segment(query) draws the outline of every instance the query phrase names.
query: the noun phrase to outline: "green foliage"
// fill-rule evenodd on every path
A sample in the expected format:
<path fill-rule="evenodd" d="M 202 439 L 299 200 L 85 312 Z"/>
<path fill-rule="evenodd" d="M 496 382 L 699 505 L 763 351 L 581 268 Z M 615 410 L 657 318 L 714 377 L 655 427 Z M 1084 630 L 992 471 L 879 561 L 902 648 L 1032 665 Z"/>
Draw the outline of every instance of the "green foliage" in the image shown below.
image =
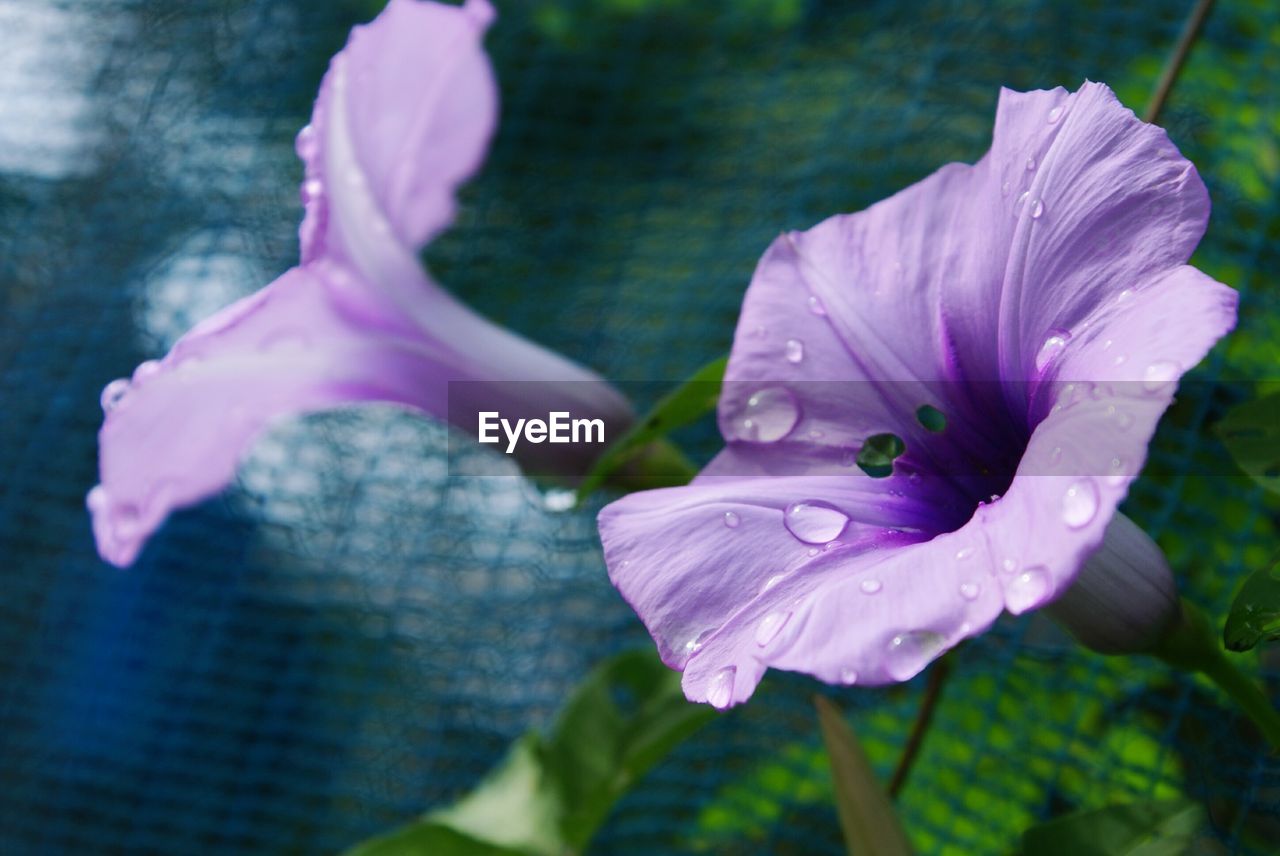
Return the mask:
<path fill-rule="evenodd" d="M 1273 393 L 1241 404 L 1229 412 L 1215 427 L 1217 433 L 1240 468 L 1260 485 L 1274 493 L 1280 493 L 1280 393 Z"/>
<path fill-rule="evenodd" d="M 655 443 L 672 432 L 698 420 L 716 408 L 728 359 L 727 355 L 712 361 L 662 398 L 649 413 L 609 447 L 597 462 L 578 490 L 579 501 L 587 497 L 608 479 L 642 457 L 655 454 Z M 668 457 L 659 463 L 647 466 L 645 470 L 662 475 L 680 475 L 672 471 L 679 465 Z M 658 450 L 657 454 L 671 455 L 670 451 Z"/>
<path fill-rule="evenodd" d="M 856 464 L 868 475 L 874 478 L 882 478 L 891 475 L 893 461 L 905 452 L 905 445 L 902 439 L 891 433 L 883 433 L 870 436 L 864 442 L 857 455 Z"/>
<path fill-rule="evenodd" d="M 1023 852 L 1029 856 L 1176 856 L 1190 852 L 1204 821 L 1203 810 L 1198 806 L 1183 799 L 1120 804 L 1060 817 L 1028 830 L 1023 837 Z"/>
<path fill-rule="evenodd" d="M 1272 641 L 1280 639 L 1280 561 L 1274 561 L 1254 572 L 1246 581 L 1234 600 L 1227 618 L 1224 630 L 1224 643 L 1230 651 L 1247 651 L 1263 641 Z"/>
<path fill-rule="evenodd" d="M 853 856 L 860 854 L 876 854 L 880 856 L 909 856 L 911 849 L 891 802 L 877 779 L 868 759 L 849 725 L 836 706 L 820 695 L 814 699 L 831 769 L 837 810 L 848 851 Z"/>
<path fill-rule="evenodd" d="M 612 658 L 592 672 L 570 697 L 550 737 L 527 733 L 515 743 L 505 759 L 476 789 L 449 807 L 433 810 L 417 821 L 350 849 L 347 856 L 562 856 L 582 851 L 605 819 L 613 804 L 670 750 L 715 716 L 711 708 L 687 703 L 680 688 L 679 675 L 662 665 L 651 651 L 631 651 Z"/>

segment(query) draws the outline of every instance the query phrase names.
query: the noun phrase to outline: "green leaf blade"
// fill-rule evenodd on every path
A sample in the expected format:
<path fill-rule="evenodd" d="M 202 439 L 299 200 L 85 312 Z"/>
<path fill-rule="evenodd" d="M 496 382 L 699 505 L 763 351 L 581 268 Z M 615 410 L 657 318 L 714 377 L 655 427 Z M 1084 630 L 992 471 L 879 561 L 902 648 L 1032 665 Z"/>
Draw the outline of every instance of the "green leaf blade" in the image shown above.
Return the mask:
<path fill-rule="evenodd" d="M 1268 567 L 1262 568 L 1250 575 L 1233 601 L 1224 628 L 1224 644 L 1229 650 L 1240 652 L 1250 650 L 1261 642 L 1280 640 L 1280 561 L 1275 561 Z"/>
<path fill-rule="evenodd" d="M 1023 852 L 1037 856 L 1180 856 L 1191 853 L 1204 822 L 1203 810 L 1197 805 L 1183 800 L 1162 800 L 1115 805 L 1075 813 L 1054 819 L 1027 830 L 1023 838 Z"/>

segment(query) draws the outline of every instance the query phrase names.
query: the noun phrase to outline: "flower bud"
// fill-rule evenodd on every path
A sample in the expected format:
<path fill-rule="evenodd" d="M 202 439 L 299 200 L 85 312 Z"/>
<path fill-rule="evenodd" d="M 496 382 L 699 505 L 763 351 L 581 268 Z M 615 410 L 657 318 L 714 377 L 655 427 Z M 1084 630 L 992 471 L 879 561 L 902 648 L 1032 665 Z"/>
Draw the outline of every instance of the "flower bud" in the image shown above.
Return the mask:
<path fill-rule="evenodd" d="M 1127 654 L 1149 652 L 1177 620 L 1179 609 L 1177 587 L 1162 551 L 1143 530 L 1122 514 L 1116 513 L 1108 526 L 1103 543 L 1083 565 L 1076 579 L 1063 595 L 1046 608 L 1049 615 L 1067 629 L 1084 646 L 1102 654 Z"/>

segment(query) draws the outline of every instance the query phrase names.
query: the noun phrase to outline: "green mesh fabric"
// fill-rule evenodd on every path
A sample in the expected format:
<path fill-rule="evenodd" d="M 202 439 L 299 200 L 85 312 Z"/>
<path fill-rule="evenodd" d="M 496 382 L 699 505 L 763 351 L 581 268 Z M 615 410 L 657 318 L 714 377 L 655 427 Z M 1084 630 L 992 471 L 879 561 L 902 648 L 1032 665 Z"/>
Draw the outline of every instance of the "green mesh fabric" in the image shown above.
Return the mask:
<path fill-rule="evenodd" d="M 116 571 L 95 558 L 82 497 L 94 480 L 99 389 L 165 349 L 195 319 L 270 280 L 296 257 L 298 166 L 291 147 L 327 62 L 352 24 L 376 14 L 376 0 L 3 0 L 0 4 L 0 747 L 0 852 L 332 852 L 467 790 L 523 729 L 547 723 L 568 689 L 604 654 L 647 642 L 638 622 L 605 580 L 591 510 L 557 513 L 522 479 L 451 477 L 442 426 L 386 407 L 313 416 L 282 427 L 260 442 L 231 491 L 171 519 L 132 570 Z M 986 149 L 998 90 L 1107 81 L 1130 106 L 1142 107 L 1181 25 L 1186 3 L 742 0 L 511 0 L 489 38 L 504 100 L 500 131 L 484 173 L 465 190 L 459 223 L 427 253 L 436 276 L 480 311 L 617 379 L 674 382 L 727 349 L 743 291 L 758 257 L 775 233 L 866 206 L 953 159 L 974 160 Z M 1125 799 L 1188 795 L 1210 808 L 1202 852 L 1266 853 L 1280 836 L 1280 767 L 1212 688 L 1140 659 L 1104 659 L 1076 650 L 1051 623 L 1011 619 L 965 647 L 900 808 L 920 853 L 1007 854 L 1026 825 L 1061 812 Z M 1280 307 L 1273 275 L 1280 267 L 1280 6 L 1266 0 L 1222 0 L 1166 110 L 1164 124 L 1210 185 L 1215 213 L 1195 263 L 1242 292 L 1240 329 L 1204 363 L 1165 421 L 1126 511 L 1160 539 L 1190 593 L 1220 617 L 1241 577 L 1272 555 L 1280 506 L 1229 470 L 1207 427 L 1278 364 Z M 798 676 L 770 674 L 750 704 L 723 716 L 654 771 L 612 813 L 595 852 L 842 853 L 810 698 L 819 689 L 836 695 L 882 774 L 892 768 L 922 687 L 831 691 Z M 705 429 L 685 437 L 704 458 L 716 443 Z"/>

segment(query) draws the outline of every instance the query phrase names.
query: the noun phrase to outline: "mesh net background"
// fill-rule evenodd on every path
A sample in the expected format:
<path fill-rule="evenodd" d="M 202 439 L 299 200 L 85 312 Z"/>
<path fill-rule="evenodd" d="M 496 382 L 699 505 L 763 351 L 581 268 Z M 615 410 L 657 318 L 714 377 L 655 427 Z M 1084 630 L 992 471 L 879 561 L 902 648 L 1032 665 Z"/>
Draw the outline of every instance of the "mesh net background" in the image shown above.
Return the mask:
<path fill-rule="evenodd" d="M 295 260 L 300 168 L 291 149 L 329 57 L 381 3 L 286 0 L 3 0 L 0 4 L 0 545 L 0 850 L 7 852 L 332 852 L 467 790 L 525 728 L 547 724 L 566 692 L 601 656 L 648 640 L 604 576 L 591 510 L 561 513 L 524 479 L 450 477 L 442 425 L 389 408 L 351 410 L 297 419 L 264 437 L 226 494 L 174 516 L 128 572 L 97 560 L 82 499 L 95 478 L 99 391 L 212 310 L 266 283 Z M 484 313 L 617 379 L 674 382 L 727 349 L 742 294 L 757 259 L 775 233 L 868 205 L 951 160 L 973 161 L 987 148 L 998 90 L 1107 81 L 1132 108 L 1143 106 L 1187 11 L 1183 3 L 723 0 L 536 0 L 504 3 L 488 40 L 505 99 L 500 130 L 483 174 L 465 189 L 459 223 L 427 253 L 436 277 Z M 1010 619 L 964 649 L 901 807 L 920 852 L 1010 853 L 1025 825 L 1074 807 L 1186 793 L 1209 806 L 1203 852 L 1263 853 L 1280 835 L 1280 767 L 1211 688 L 1140 659 L 1107 660 L 1079 651 L 1048 622 Z M 1172 136 L 1203 173 L 1215 202 L 1212 224 L 1194 263 L 1241 290 L 1240 329 L 1201 366 L 1165 421 L 1126 511 L 1160 539 L 1190 593 L 1221 617 L 1241 576 L 1270 558 L 1280 526 L 1277 503 L 1226 469 L 1208 426 L 1277 365 L 1280 306 L 1271 276 L 1280 266 L 1280 6 L 1263 0 L 1223 0 L 1215 11 L 1163 118 Z M 772 672 L 750 704 L 720 718 L 661 765 L 614 810 L 594 852 L 842 853 L 810 700 L 819 684 Z M 887 690 L 833 690 L 883 774 L 893 766 L 923 683 Z M 684 436 L 705 458 L 716 444 L 708 430 Z"/>

